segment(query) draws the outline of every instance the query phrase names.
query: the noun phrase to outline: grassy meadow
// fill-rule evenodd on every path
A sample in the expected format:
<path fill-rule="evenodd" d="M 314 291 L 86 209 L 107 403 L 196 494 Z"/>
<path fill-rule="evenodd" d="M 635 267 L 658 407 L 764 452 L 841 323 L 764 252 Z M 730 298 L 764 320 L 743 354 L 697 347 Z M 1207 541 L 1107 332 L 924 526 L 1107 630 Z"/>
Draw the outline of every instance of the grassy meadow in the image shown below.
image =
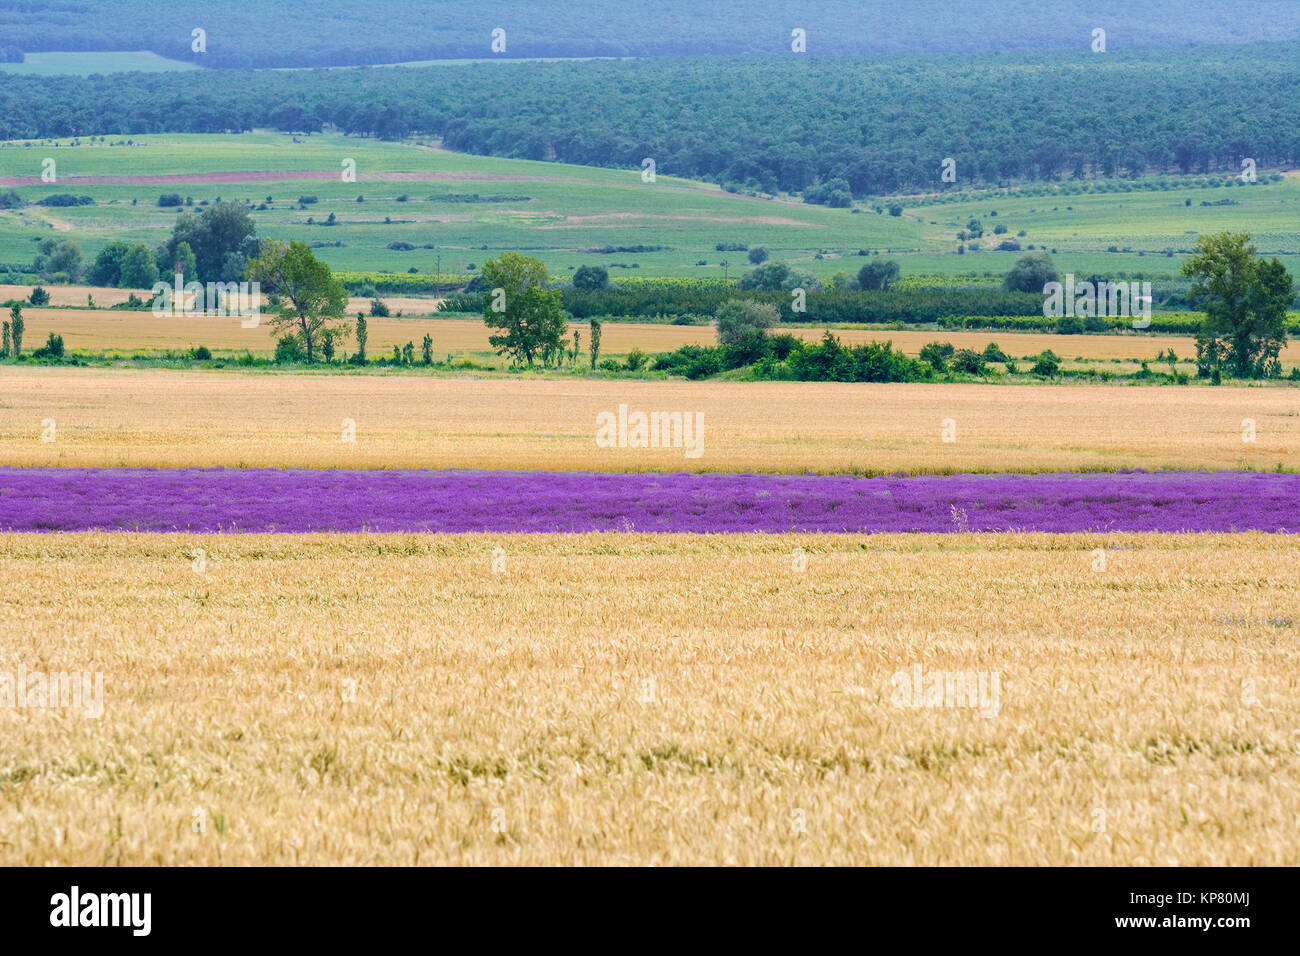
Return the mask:
<path fill-rule="evenodd" d="M 0 631 L 14 636 L 11 656 L 34 672 L 75 668 L 103 674 L 103 715 L 0 708 L 0 865 L 346 864 L 874 864 L 1297 865 L 1294 826 L 1300 800 L 1295 586 L 1300 551 L 1271 535 L 691 536 L 687 535 L 241 536 L 70 534 L 0 536 L 7 585 L 0 597 Z M 922 672 L 984 674 L 989 693 L 973 706 L 902 706 L 895 681 Z"/>
<path fill-rule="evenodd" d="M 994 190 L 960 202 L 923 205 L 902 197 L 903 215 L 879 214 L 860 202 L 856 212 L 805 204 L 796 197 L 762 199 L 724 193 L 717 186 L 674 177 L 671 169 L 659 168 L 654 183 L 643 182 L 640 171 L 464 155 L 436 148 L 436 143 L 390 142 L 327 134 L 297 135 L 261 132 L 232 135 L 179 134 L 36 142 L 0 143 L 0 186 L 14 186 L 29 203 L 58 191 L 93 197 L 96 206 L 0 210 L 0 263 L 30 263 L 36 240 L 52 235 L 79 240 L 89 257 L 113 239 L 158 243 L 177 212 L 156 206 L 159 193 L 176 192 L 199 203 L 218 199 L 254 202 L 259 235 L 324 243 L 316 252 L 336 270 L 431 273 L 440 254 L 442 272 L 469 273 L 506 248 L 537 256 L 560 278 L 583 263 L 605 264 L 611 275 L 720 276 L 724 258 L 732 277 L 749 268 L 744 252 L 718 252 L 718 242 L 766 246 L 772 254 L 826 279 L 838 272 L 856 273 L 864 261 L 859 250 L 897 256 L 906 274 L 989 279 L 1002 276 L 1022 253 L 992 251 L 1003 238 L 1052 249 L 1062 273 L 1175 277 L 1198 232 L 1248 228 L 1263 252 L 1280 255 L 1294 273 L 1300 260 L 1300 178 L 1239 187 L 1157 190 L 1044 197 Z M 986 229 L 981 250 L 957 255 L 957 234 L 975 217 Z M 39 182 L 45 157 L 56 159 L 58 184 Z M 591 248 L 663 246 L 660 250 L 593 254 Z M 356 182 L 342 181 L 343 160 L 355 160 Z M 416 248 L 405 252 L 386 248 L 393 242 L 408 242 Z M 492 201 L 448 200 L 476 193 Z M 301 207 L 300 196 L 316 196 L 319 202 Z M 998 224 L 1008 227 L 1006 235 L 992 235 Z M 1201 206 L 1227 198 L 1233 205 Z M 322 224 L 333 212 L 338 225 Z"/>

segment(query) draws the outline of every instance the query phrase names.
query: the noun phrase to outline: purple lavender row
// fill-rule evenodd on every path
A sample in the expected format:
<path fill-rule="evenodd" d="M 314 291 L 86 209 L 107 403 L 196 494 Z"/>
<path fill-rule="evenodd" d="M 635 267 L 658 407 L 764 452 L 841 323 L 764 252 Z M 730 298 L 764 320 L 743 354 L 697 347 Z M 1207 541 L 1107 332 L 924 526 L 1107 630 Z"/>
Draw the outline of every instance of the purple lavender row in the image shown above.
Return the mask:
<path fill-rule="evenodd" d="M 1300 532 L 1300 475 L 1240 472 L 1157 472 L 1014 474 L 857 478 L 848 476 L 399 470 L 159 469 L 0 468 L 0 531 L 377 532 L 902 532 L 1025 531 L 1048 532 L 1221 532 L 1253 530 L 1286 533 Z"/>

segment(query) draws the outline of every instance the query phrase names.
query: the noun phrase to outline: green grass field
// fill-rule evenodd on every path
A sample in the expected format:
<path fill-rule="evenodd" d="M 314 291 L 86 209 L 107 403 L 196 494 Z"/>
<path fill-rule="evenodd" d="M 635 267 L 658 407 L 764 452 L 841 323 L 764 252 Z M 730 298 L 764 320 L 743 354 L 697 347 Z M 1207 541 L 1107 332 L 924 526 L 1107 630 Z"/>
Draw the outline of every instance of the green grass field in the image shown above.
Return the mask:
<path fill-rule="evenodd" d="M 1056 196 L 988 195 L 962 203 L 907 206 L 900 217 L 727 194 L 709 184 L 674 178 L 662 167 L 654 183 L 642 182 L 641 172 L 472 156 L 439 150 L 431 144 L 395 143 L 327 135 L 250 134 L 234 135 L 170 135 L 108 138 L 108 142 L 62 141 L 0 143 L 0 186 L 12 184 L 29 203 L 58 191 L 93 197 L 94 206 L 0 211 L 0 263 L 30 263 L 36 241 L 51 234 L 78 240 L 89 258 L 110 239 L 158 243 L 177 213 L 157 206 L 159 193 L 176 192 L 198 204 L 218 198 L 268 204 L 253 213 L 261 235 L 331 244 L 317 253 L 338 270 L 430 273 L 440 253 L 442 272 L 467 273 L 504 249 L 517 249 L 540 257 L 560 277 L 583 263 L 604 264 L 612 275 L 720 276 L 724 258 L 733 277 L 750 267 L 744 252 L 718 252 L 717 243 L 757 245 L 826 279 L 838 272 L 857 273 L 864 249 L 899 258 L 904 274 L 1002 276 L 1022 253 L 988 250 L 1003 238 L 1054 250 L 1062 273 L 1174 277 L 1197 234 L 1231 228 L 1251 231 L 1263 253 L 1280 254 L 1294 272 L 1300 265 L 1300 180 L 1295 178 L 1247 187 Z M 985 224 L 984 249 L 957 256 L 957 233 L 973 217 Z M 39 182 L 44 158 L 56 159 L 58 183 Z M 591 248 L 661 246 L 657 251 L 593 254 Z M 448 193 L 506 197 L 492 202 L 448 201 Z M 340 176 L 345 159 L 355 160 L 356 182 L 344 182 Z M 411 243 L 411 252 L 388 249 L 393 242 Z M 306 194 L 320 200 L 303 208 L 296 200 Z M 142 177 L 178 177 L 186 180 L 141 182 Z M 1227 197 L 1236 205 L 1200 206 Z M 996 224 L 1005 224 L 1007 235 L 992 236 Z M 322 224 L 332 212 L 338 225 Z"/>
<path fill-rule="evenodd" d="M 80 75 L 107 74 L 136 71 L 143 72 L 163 72 L 199 69 L 196 65 L 176 60 L 169 59 L 148 51 L 111 51 L 107 52 L 59 52 L 27 53 L 23 63 L 0 63 L 0 72 L 34 75 Z"/>

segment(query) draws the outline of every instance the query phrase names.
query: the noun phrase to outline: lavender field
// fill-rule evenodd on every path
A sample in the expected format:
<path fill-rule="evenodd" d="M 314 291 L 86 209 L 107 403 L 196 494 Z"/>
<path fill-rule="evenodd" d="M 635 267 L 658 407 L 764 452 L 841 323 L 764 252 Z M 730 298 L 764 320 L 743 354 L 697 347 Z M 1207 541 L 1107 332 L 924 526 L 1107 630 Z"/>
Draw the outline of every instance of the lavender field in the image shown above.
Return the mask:
<path fill-rule="evenodd" d="M 1128 472 L 884 477 L 477 471 L 462 470 L 156 469 L 0 468 L 0 531 L 375 532 L 581 532 L 604 531 L 726 533 L 761 532 L 1210 532 L 1255 531 L 1293 533 L 1300 530 L 1300 475 L 1244 472 Z"/>

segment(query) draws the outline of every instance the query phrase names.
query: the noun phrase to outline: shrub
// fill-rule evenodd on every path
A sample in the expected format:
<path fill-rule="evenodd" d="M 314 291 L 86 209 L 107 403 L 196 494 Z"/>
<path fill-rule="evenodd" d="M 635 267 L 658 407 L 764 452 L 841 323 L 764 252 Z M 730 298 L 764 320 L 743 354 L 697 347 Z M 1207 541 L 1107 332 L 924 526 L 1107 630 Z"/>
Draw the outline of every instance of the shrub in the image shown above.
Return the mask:
<path fill-rule="evenodd" d="M 947 364 L 955 355 L 954 346 L 950 343 L 931 342 L 921 348 L 919 355 L 920 361 L 928 364 L 937 371 L 942 372 L 947 371 Z"/>
<path fill-rule="evenodd" d="M 635 348 L 627 355 L 625 364 L 627 369 L 631 371 L 637 371 L 647 364 L 648 356 L 638 348 Z"/>
<path fill-rule="evenodd" d="M 46 306 L 50 300 L 49 294 L 43 287 L 37 286 L 33 290 L 28 299 L 29 304 L 36 307 Z"/>
<path fill-rule="evenodd" d="M 599 362 L 598 368 L 607 371 L 620 371 L 624 368 L 615 359 L 605 359 Z"/>
<path fill-rule="evenodd" d="M 1083 324 L 1078 317 L 1071 316 L 1066 316 L 1057 320 L 1055 329 L 1058 334 L 1081 334 L 1084 330 Z"/>
<path fill-rule="evenodd" d="M 985 362 L 981 355 L 970 349 L 963 349 L 956 351 L 953 360 L 953 366 L 956 370 L 971 374 L 982 375 L 986 373 Z"/>
<path fill-rule="evenodd" d="M 377 297 L 370 300 L 370 315 L 373 317 L 387 317 L 391 314 L 383 300 Z"/>
<path fill-rule="evenodd" d="M 1055 377 L 1059 372 L 1059 361 L 1049 350 L 1041 355 L 1035 364 L 1030 370 L 1031 374 L 1039 377 L 1046 378 Z"/>
<path fill-rule="evenodd" d="M 983 351 L 982 357 L 985 362 L 1008 362 L 1008 357 L 1000 348 L 996 343 L 990 342 Z"/>
<path fill-rule="evenodd" d="M 192 356 L 195 360 L 204 361 L 212 360 L 212 353 L 206 346 L 199 346 L 193 350 Z"/>
<path fill-rule="evenodd" d="M 157 203 L 159 207 L 178 207 L 184 204 L 182 198 L 178 193 L 160 194 Z"/>
<path fill-rule="evenodd" d="M 779 322 L 779 314 L 774 306 L 764 303 L 731 299 L 719 306 L 715 316 L 717 336 L 719 344 L 726 345 L 732 344 L 755 334 L 762 336 Z"/>
<path fill-rule="evenodd" d="M 305 352 L 301 343 L 296 335 L 289 333 L 277 340 L 274 359 L 278 364 L 301 363 L 305 357 Z"/>
<path fill-rule="evenodd" d="M 751 264 L 755 265 L 759 265 L 766 261 L 769 257 L 769 251 L 764 247 L 760 246 L 756 246 L 748 249 L 748 259 Z"/>
<path fill-rule="evenodd" d="M 64 343 L 62 337 L 50 332 L 47 338 L 46 344 L 33 352 L 33 356 L 37 358 L 62 358 L 64 355 Z"/>

